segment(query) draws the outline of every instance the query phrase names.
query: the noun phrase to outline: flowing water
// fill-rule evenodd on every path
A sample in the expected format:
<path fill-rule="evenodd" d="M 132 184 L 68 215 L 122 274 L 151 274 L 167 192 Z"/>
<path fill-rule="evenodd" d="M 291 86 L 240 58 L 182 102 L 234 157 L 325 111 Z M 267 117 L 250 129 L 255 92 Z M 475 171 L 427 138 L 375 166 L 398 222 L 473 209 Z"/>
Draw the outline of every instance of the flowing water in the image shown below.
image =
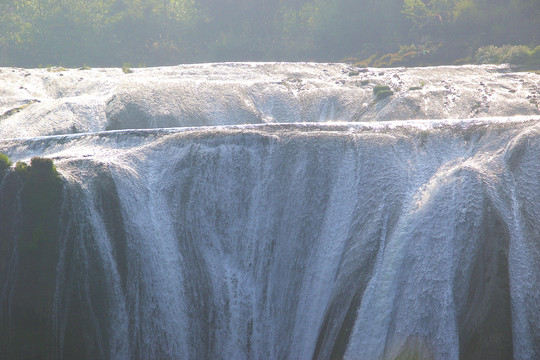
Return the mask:
<path fill-rule="evenodd" d="M 538 359 L 540 355 L 540 121 L 537 100 L 540 76 L 492 66 L 401 69 L 366 69 L 356 75 L 350 67 L 337 64 L 210 64 L 138 70 L 129 75 L 115 69 L 61 71 L 2 69 L 4 117 L 0 121 L 0 150 L 15 162 L 41 156 L 53 159 L 64 183 L 49 302 L 44 307 L 50 331 L 47 356 L 54 358 L 167 359 L 406 359 Z M 0 262 L 0 334 L 9 338 L 14 322 L 23 264 L 16 238 L 21 230 L 20 199 L 21 181 L 14 170 L 5 175 L 0 186 L 1 215 Z M 371 91 L 375 84 L 390 84 L 395 94 L 378 102 Z"/>

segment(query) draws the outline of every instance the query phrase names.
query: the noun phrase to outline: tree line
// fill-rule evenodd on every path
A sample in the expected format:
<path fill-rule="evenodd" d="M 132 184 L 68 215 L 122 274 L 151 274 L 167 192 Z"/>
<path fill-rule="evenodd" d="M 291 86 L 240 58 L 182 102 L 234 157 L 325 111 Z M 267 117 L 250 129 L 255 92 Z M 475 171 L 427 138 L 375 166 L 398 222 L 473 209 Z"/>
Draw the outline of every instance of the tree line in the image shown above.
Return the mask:
<path fill-rule="evenodd" d="M 364 60 L 374 56 L 380 58 L 385 54 L 402 53 L 429 54 L 425 61 L 433 63 L 449 63 L 472 56 L 478 48 L 489 45 L 501 46 L 507 44 L 537 46 L 540 40 L 540 0 L 2 0 L 0 7 L 0 65 L 29 67 L 53 65 L 73 66 L 117 66 L 127 62 L 133 65 L 166 65 L 184 63 L 226 61 L 339 61 L 346 59 Z"/>

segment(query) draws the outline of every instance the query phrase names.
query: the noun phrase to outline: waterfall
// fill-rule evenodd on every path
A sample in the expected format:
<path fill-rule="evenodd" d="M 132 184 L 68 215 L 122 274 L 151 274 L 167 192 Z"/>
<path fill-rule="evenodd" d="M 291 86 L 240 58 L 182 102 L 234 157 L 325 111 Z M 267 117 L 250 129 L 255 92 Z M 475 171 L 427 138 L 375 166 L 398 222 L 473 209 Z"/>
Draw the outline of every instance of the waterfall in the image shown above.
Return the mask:
<path fill-rule="evenodd" d="M 20 266 L 37 255 L 16 246 L 23 220 L 18 199 L 23 180 L 14 168 L 5 172 L 0 187 L 0 339 L 0 357 L 24 357 L 21 344 L 35 340 L 13 327 L 12 320 L 22 318 L 11 305 L 22 298 L 44 318 L 36 335 L 48 335 L 31 349 L 49 358 L 172 359 L 392 359 L 410 357 L 421 359 L 532 359 L 540 357 L 540 222 L 540 131 L 538 115 L 489 117 L 471 120 L 421 120 L 373 122 L 266 123 L 105 131 L 0 140 L 0 150 L 16 162 L 40 156 L 52 159 L 63 180 L 62 200 L 51 264 L 38 264 L 30 270 Z M 50 298 L 26 299 L 18 279 L 33 279 L 36 266 L 51 266 Z M 317 102 L 321 120 L 333 120 L 341 115 L 346 103 L 338 97 Z M 261 113 L 260 119 L 278 118 L 288 111 L 297 117 L 308 109 L 288 110 L 286 104 L 276 102 L 248 110 Z M 266 95 L 261 91 L 251 104 L 256 104 Z"/>

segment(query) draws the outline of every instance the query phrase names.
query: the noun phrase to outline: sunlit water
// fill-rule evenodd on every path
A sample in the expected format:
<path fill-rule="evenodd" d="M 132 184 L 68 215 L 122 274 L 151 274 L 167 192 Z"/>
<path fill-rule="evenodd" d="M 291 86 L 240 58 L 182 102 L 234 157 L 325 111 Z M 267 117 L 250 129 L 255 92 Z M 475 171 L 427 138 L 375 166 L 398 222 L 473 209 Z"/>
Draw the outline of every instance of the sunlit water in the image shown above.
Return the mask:
<path fill-rule="evenodd" d="M 287 64 L 210 64 L 195 66 L 139 70 L 126 76 L 119 70 L 67 71 L 61 81 L 66 81 L 59 107 L 80 99 L 81 109 L 63 119 L 51 114 L 67 130 L 75 123 L 89 133 L 49 136 L 54 127 L 41 116 L 26 128 L 32 110 L 38 115 L 55 101 L 36 102 L 4 120 L 0 150 L 16 161 L 39 155 L 52 158 L 65 180 L 59 258 L 52 316 L 59 355 L 73 325 L 68 319 L 79 305 L 89 357 L 123 359 L 139 358 L 182 359 L 307 359 L 311 358 L 390 359 L 411 354 L 427 359 L 534 359 L 540 357 L 540 120 L 531 101 L 519 98 L 539 83 L 538 76 L 509 74 L 496 67 L 485 67 L 372 70 L 351 77 L 345 65 Z M 470 119 L 475 82 L 485 75 L 487 117 Z M 370 86 L 360 83 L 369 74 L 370 84 L 402 81 L 393 98 L 375 102 Z M 47 92 L 44 79 L 59 76 L 41 69 L 27 71 L 37 98 Z M 168 128 L 95 132 L 106 128 L 114 115 L 117 127 Z M 453 88 L 440 97 L 435 88 L 444 80 Z M 93 79 L 86 89 L 74 82 L 75 75 Z M 14 276 L 3 276 L 2 289 L 10 289 Z M 427 117 L 439 120 L 369 122 Z M 408 85 L 422 82 L 422 90 L 408 90 Z M 2 311 L 8 309 L 9 296 L 3 295 Z M 127 114 L 142 116 L 132 124 Z"/>

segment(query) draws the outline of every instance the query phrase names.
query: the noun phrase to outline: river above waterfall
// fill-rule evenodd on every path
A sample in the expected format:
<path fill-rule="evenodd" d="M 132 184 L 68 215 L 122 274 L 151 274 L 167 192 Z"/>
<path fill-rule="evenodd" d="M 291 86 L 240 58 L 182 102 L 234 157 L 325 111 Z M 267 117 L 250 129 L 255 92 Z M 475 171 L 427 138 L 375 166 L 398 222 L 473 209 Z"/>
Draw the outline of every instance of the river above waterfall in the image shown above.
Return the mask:
<path fill-rule="evenodd" d="M 125 75 L 121 69 L 0 69 L 0 138 L 26 137 L 119 129 L 278 123 L 319 122 L 335 121 L 356 122 L 420 119 L 474 118 L 525 115 L 540 115 L 539 74 L 515 71 L 505 66 L 459 66 L 389 69 L 359 68 L 341 64 L 292 63 L 219 63 L 157 68 L 138 68 Z M 377 86 L 388 86 L 394 95 L 378 100 L 372 90 Z"/>

